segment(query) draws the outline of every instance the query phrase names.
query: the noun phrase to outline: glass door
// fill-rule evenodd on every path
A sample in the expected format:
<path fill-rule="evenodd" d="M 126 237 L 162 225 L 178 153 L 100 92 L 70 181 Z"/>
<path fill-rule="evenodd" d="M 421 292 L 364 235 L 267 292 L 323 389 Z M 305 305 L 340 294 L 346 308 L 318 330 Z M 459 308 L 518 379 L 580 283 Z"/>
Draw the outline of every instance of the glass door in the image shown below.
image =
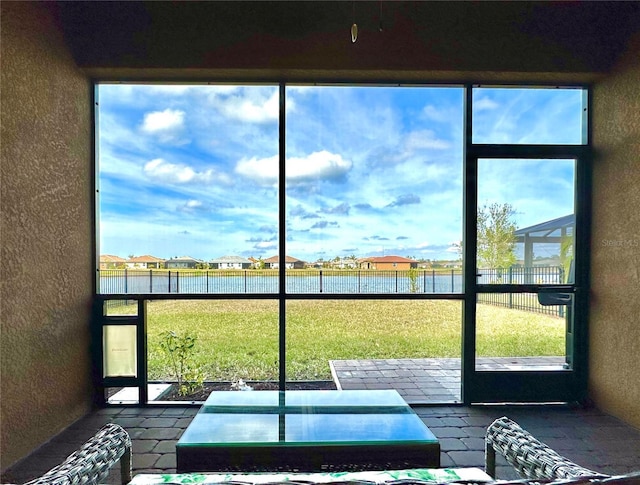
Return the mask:
<path fill-rule="evenodd" d="M 576 232 L 575 199 L 576 159 L 525 159 L 483 158 L 477 160 L 478 184 L 476 263 L 477 288 L 475 310 L 475 381 L 483 383 L 477 390 L 475 398 L 482 401 L 501 400 L 540 400 L 541 395 L 550 399 L 567 400 L 573 393 L 572 377 L 574 345 L 574 310 L 575 284 L 573 272 L 574 236 Z"/>
<path fill-rule="evenodd" d="M 589 159 L 588 90 L 581 87 L 541 86 L 537 87 L 473 86 L 467 92 L 467 126 L 465 255 L 467 260 L 465 298 L 464 402 L 513 402 L 573 401 L 582 399 L 586 388 L 586 290 L 588 286 L 589 200 Z"/>
<path fill-rule="evenodd" d="M 576 187 L 578 160 L 569 158 L 486 158 L 473 159 L 477 173 L 476 237 L 475 262 L 476 275 L 474 313 L 475 317 L 472 379 L 468 386 L 472 391 L 472 401 L 572 401 L 581 393 L 576 355 L 581 350 L 575 337 L 585 322 L 576 320 L 576 305 L 582 296 L 576 283 L 575 271 L 576 237 L 580 229 L 576 216 Z"/>

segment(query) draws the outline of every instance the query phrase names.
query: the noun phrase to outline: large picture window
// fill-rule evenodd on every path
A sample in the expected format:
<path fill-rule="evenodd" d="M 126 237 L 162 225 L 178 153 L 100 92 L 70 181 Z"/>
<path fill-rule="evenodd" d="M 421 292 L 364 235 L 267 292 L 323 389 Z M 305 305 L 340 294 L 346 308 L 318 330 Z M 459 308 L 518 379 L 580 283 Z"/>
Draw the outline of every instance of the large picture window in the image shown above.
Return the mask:
<path fill-rule="evenodd" d="M 462 238 L 462 153 L 463 93 L 461 88 L 326 87 L 288 87 L 286 94 L 287 116 L 286 148 L 287 252 L 315 263 L 344 261 L 342 265 L 370 269 L 431 269 L 435 260 L 459 265 L 453 244 Z M 461 292 L 461 285 L 456 284 L 448 292 Z"/>
<path fill-rule="evenodd" d="M 166 354 L 168 334 L 189 334 L 212 352 L 194 351 L 195 380 L 237 383 L 261 380 L 288 386 L 294 381 L 331 380 L 340 372 L 352 376 L 351 362 L 369 359 L 376 369 L 384 369 L 387 361 L 424 360 L 424 369 L 447 362 L 438 396 L 446 401 L 461 402 L 464 359 L 479 359 L 465 368 L 484 370 L 492 358 L 537 357 L 551 353 L 562 370 L 572 341 L 563 332 L 567 311 L 537 301 L 540 287 L 575 285 L 578 266 L 582 157 L 587 138 L 586 91 L 581 88 L 279 84 L 158 84 L 97 83 L 96 87 L 97 166 L 96 211 L 97 294 L 105 306 L 103 324 L 135 325 L 145 341 L 137 347 L 135 376 L 112 384 L 139 386 L 138 400 L 148 400 L 139 382 L 161 384 L 172 375 Z M 556 329 L 553 346 L 506 339 L 495 345 L 492 307 L 499 307 L 500 319 Z M 578 314 L 580 302 L 572 297 L 570 318 Z M 138 302 L 135 318 L 126 306 Z M 309 349 L 309 342 L 324 342 L 321 348 Z"/>
<path fill-rule="evenodd" d="M 204 270 L 212 264 L 244 269 L 250 265 L 249 257 L 265 259 L 278 253 L 278 137 L 279 107 L 277 86 L 211 86 L 106 84 L 99 86 L 99 244 L 103 269 L 133 269 L 127 284 L 130 292 L 207 292 L 207 282 L 200 278 L 171 281 L 166 274 L 158 274 L 157 279 L 134 275 L 136 270 Z M 117 277 L 113 274 L 101 281 L 100 291 L 108 294 Z M 238 282 L 230 282 L 228 288 L 219 288 L 213 280 L 209 287 L 212 291 L 235 292 Z M 276 292 L 278 287 L 249 285 L 257 291 Z"/>
<path fill-rule="evenodd" d="M 99 85 L 99 245 L 102 273 L 100 293 L 249 293 L 278 291 L 279 245 L 279 190 L 285 191 L 286 269 L 421 270 L 418 284 L 423 292 L 461 292 L 462 186 L 463 88 L 316 87 L 291 85 L 286 92 L 285 174 L 279 174 L 279 99 L 277 86 L 108 85 Z M 392 293 L 409 291 L 410 283 L 403 272 L 401 285 L 395 283 L 395 274 L 371 273 L 336 280 L 324 279 L 321 290 L 319 274 L 310 272 L 305 278 L 287 283 L 287 292 Z M 239 270 L 222 281 L 220 272 L 187 274 L 184 270 Z M 248 269 L 264 270 L 261 276 L 244 272 Z M 438 270 L 454 269 L 453 283 L 449 274 Z M 113 270 L 129 269 L 126 275 Z"/>

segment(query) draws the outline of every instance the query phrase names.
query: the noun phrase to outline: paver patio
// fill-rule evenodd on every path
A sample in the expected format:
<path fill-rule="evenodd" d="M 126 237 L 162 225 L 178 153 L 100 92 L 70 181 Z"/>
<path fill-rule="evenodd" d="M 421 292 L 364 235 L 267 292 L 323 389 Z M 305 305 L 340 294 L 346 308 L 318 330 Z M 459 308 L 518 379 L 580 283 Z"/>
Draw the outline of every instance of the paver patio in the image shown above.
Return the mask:
<path fill-rule="evenodd" d="M 360 360 L 338 360 L 330 361 L 331 371 L 338 388 L 346 390 L 365 389 L 396 389 L 408 404 L 455 403 L 461 402 L 461 358 L 427 358 L 425 359 L 382 359 Z M 539 369 L 562 368 L 565 361 L 563 357 L 522 357 L 504 358 L 477 358 L 477 368 L 484 370 L 518 370 L 524 368 L 535 368 Z"/>

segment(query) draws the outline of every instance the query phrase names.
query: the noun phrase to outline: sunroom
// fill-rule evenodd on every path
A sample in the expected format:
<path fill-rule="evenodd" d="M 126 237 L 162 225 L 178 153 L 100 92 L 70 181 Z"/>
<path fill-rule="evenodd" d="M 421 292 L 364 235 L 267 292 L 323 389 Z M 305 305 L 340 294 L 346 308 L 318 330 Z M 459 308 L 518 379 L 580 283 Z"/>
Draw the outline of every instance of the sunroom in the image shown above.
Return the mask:
<path fill-rule="evenodd" d="M 136 405 L 149 406 L 146 329 L 157 303 L 180 302 L 271 305 L 268 349 L 278 385 L 284 388 L 298 370 L 294 349 L 306 345 L 304 318 L 294 314 L 302 304 L 312 304 L 320 314 L 339 306 L 361 307 L 352 318 L 364 320 L 367 306 L 386 302 L 415 315 L 448 309 L 454 334 L 451 358 L 459 360 L 457 405 L 521 401 L 586 401 L 635 427 L 640 426 L 637 301 L 629 297 L 637 289 L 638 195 L 638 5 L 632 2 L 126 2 L 2 2 L 3 275 L 2 296 L 2 469 L 6 469 L 106 400 L 105 388 L 134 388 Z M 125 156 L 101 146 L 100 135 L 127 138 L 130 148 L 156 136 L 157 146 L 182 143 L 191 133 L 173 139 L 142 115 L 127 134 L 101 101 L 141 101 L 147 94 L 126 98 L 131 92 L 151 91 L 154 86 L 166 90 L 145 113 L 180 112 L 176 91 L 199 90 L 215 103 L 234 92 L 267 92 L 271 116 L 236 128 L 269 126 L 270 136 L 255 130 L 243 140 L 251 148 L 263 141 L 271 150 L 238 158 L 234 174 L 255 175 L 251 158 L 271 160 L 270 185 L 244 185 L 252 199 L 226 220 L 232 226 L 267 214 L 271 233 L 248 234 L 233 247 L 214 247 L 192 257 L 205 262 L 227 254 L 245 255 L 246 244 L 276 243 L 248 256 L 308 259 L 384 255 L 387 246 L 404 257 L 444 260 L 416 252 L 423 247 L 445 251 L 461 241 L 460 254 L 450 250 L 451 260 L 461 259 L 460 284 L 438 286 L 428 269 L 419 269 L 414 293 L 410 274 L 405 274 L 406 286 L 377 287 L 373 292 L 288 290 L 287 284 L 296 277 L 278 268 L 275 290 L 106 293 L 100 290 L 100 254 L 151 255 L 168 259 L 190 253 L 177 242 L 161 254 L 152 248 L 109 249 L 118 234 L 138 243 L 138 234 L 109 224 L 112 215 L 102 203 L 138 206 L 141 225 L 162 190 L 175 193 L 176 178 L 162 185 L 163 153 L 149 159 L 132 149 Z M 570 249 L 574 276 L 558 282 L 506 280 L 503 272 L 482 276 L 479 251 L 478 218 L 485 204 L 514 204 L 517 229 L 573 213 L 576 219 Z M 569 300 L 563 319 L 559 364 L 492 371 L 481 366 L 479 349 L 496 343 L 484 329 L 492 319 L 482 320 L 481 298 L 543 295 Z M 136 347 L 133 366 L 109 376 L 102 345 L 109 326 L 130 332 Z M 500 112 L 504 128 L 518 120 L 508 116 L 519 100 L 542 124 L 532 137 L 494 137 L 482 130 L 497 124 L 484 117 Z M 326 181 L 296 170 L 334 143 L 326 165 L 338 184 L 347 160 L 358 171 L 342 193 L 321 191 Z M 138 161 L 156 185 L 147 199 L 107 180 L 101 166 L 127 176 L 126 156 Z M 166 211 L 207 220 L 207 206 L 181 192 L 182 206 L 166 197 Z M 109 315 L 104 300 L 135 300 L 131 315 Z M 401 189 L 411 180 L 401 162 L 412 162 L 423 179 L 422 191 Z M 215 132 L 220 152 L 240 142 L 241 131 Z M 525 100 L 530 93 L 560 97 L 549 105 Z M 368 187 L 365 177 L 389 168 L 396 170 Z M 349 233 L 349 223 L 356 227 L 353 238 L 331 246 L 336 237 Z M 567 102 L 575 110 L 569 123 L 558 115 Z M 303 205 L 303 191 L 317 194 L 317 205 Z M 409 115 L 395 125 L 378 125 L 401 112 Z M 399 226 L 417 208 L 418 226 Z M 197 224 L 174 233 L 176 241 L 196 230 Z M 405 123 L 413 125 L 415 135 L 392 130 Z M 321 355 L 322 361 L 354 360 L 347 356 Z M 218 225 L 214 237 L 219 240 L 232 233 Z M 380 150 L 357 165 L 368 146 Z M 453 212 L 425 211 L 453 204 Z M 295 104 L 308 115 L 296 121 Z M 314 147 L 297 143 L 303 136 L 315 142 Z M 352 40 L 350 26 L 358 24 L 358 37 Z M 223 177 L 213 187 L 225 194 Z M 347 128 L 352 144 L 339 139 Z M 317 110 L 303 102 L 315 97 Z M 235 372 L 234 378 L 250 379 L 251 375 Z M 357 210 L 370 215 L 356 221 Z M 212 109 L 207 120 L 220 120 Z M 435 184 L 450 184 L 446 193 Z"/>

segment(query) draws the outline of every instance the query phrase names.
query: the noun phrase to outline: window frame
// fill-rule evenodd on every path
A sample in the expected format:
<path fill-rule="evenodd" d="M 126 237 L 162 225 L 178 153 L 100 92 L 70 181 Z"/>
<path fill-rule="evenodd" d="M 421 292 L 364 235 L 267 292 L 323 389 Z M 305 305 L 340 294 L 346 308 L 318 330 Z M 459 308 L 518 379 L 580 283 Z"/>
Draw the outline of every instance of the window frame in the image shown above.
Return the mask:
<path fill-rule="evenodd" d="M 473 87 L 553 88 L 559 83 L 506 83 L 486 85 L 471 83 L 391 83 L 395 86 L 423 87 L 428 86 L 456 86 L 464 89 L 463 112 L 463 149 L 462 218 L 463 248 L 462 291 L 458 293 L 384 293 L 340 294 L 330 293 L 308 294 L 290 293 L 286 292 L 285 265 L 278 265 L 278 293 L 152 294 L 101 294 L 99 283 L 99 242 L 100 238 L 99 189 L 99 145 L 97 141 L 99 130 L 99 84 L 122 81 L 94 80 L 93 116 L 94 129 L 93 146 L 93 255 L 96 277 L 93 281 L 94 305 L 92 326 L 95 381 L 97 389 L 120 384 L 138 387 L 140 399 L 136 405 L 147 405 L 147 365 L 146 302 L 150 299 L 216 299 L 273 299 L 279 302 L 279 386 L 284 391 L 286 383 L 286 305 L 288 300 L 307 299 L 327 300 L 331 299 L 458 300 L 463 302 L 462 316 L 461 357 L 462 404 L 469 404 L 476 399 L 478 387 L 474 382 L 477 377 L 475 367 L 475 309 L 477 294 L 481 292 L 538 291 L 547 285 L 493 285 L 489 288 L 476 283 L 476 252 L 477 240 L 475 215 L 478 209 L 477 162 L 478 158 L 572 158 L 576 160 L 576 229 L 574 238 L 575 282 L 570 287 L 576 294 L 575 318 L 582 323 L 580 333 L 576 335 L 576 346 L 582 349 L 571 372 L 577 380 L 577 397 L 586 396 L 588 295 L 590 272 L 589 267 L 592 159 L 590 110 L 592 105 L 592 90 L 589 84 L 566 83 L 560 87 L 583 90 L 582 145 L 530 145 L 476 144 L 472 143 L 473 127 Z M 102 378 L 102 327 L 111 324 L 130 324 L 133 320 L 138 328 L 138 376 L 121 382 Z M 283 79 L 264 83 L 219 81 L 220 84 L 256 84 L 277 85 L 279 91 L 278 166 L 281 181 L 285 172 L 286 146 L 286 88 L 289 83 Z M 278 257 L 285 262 L 286 249 L 286 185 L 279 182 L 278 199 Z M 109 316 L 104 313 L 104 301 L 124 299 L 137 300 L 139 313 L 135 319 Z M 340 81 L 332 84 L 351 86 L 377 86 L 386 83 Z M 291 83 L 297 85 L 319 85 L 315 80 Z M 174 80 L 157 79 L 149 83 L 178 83 Z M 97 401 L 105 404 L 104 391 Z M 211 80 L 208 84 L 219 83 Z"/>

